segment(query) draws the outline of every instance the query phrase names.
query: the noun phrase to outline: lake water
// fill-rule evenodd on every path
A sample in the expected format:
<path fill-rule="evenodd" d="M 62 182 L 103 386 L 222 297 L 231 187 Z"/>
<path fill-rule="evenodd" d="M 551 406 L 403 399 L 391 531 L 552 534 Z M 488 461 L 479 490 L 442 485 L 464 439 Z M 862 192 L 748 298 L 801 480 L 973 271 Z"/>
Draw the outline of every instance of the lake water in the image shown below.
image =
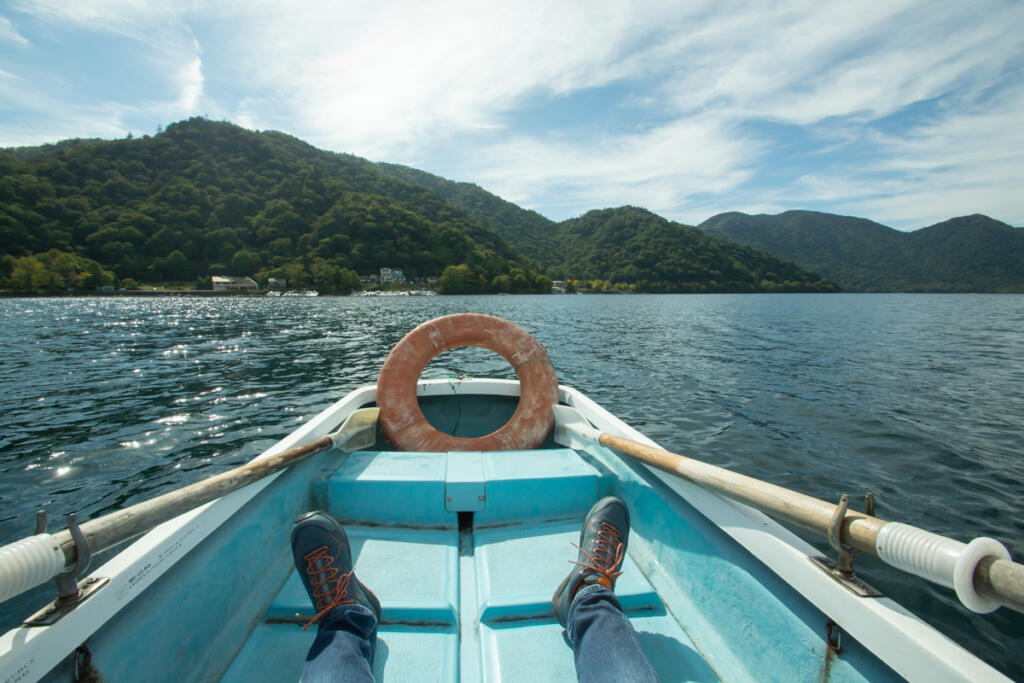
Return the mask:
<path fill-rule="evenodd" d="M 1002 540 L 1018 560 L 1024 552 L 1024 296 L 1014 295 L 681 295 L 328 298 L 141 298 L 9 299 L 0 301 L 0 469 L 0 545 L 33 533 L 35 510 L 46 509 L 54 531 L 69 511 L 88 519 L 246 462 L 351 389 L 374 381 L 390 348 L 416 324 L 440 315 L 465 311 L 494 314 L 520 324 L 547 347 L 561 382 L 582 390 L 665 447 L 827 500 L 875 492 L 878 517 L 914 524 L 965 541 L 982 534 Z M 983 617 L 960 608 L 954 594 L 861 557 L 858 574 L 1012 677 L 1023 679 L 1024 619 L 1005 608 Z M 424 376 L 470 375 L 515 377 L 503 360 L 489 352 L 473 349 L 446 353 L 431 364 Z M 0 607 L 4 630 L 49 596 L 49 586 Z"/>

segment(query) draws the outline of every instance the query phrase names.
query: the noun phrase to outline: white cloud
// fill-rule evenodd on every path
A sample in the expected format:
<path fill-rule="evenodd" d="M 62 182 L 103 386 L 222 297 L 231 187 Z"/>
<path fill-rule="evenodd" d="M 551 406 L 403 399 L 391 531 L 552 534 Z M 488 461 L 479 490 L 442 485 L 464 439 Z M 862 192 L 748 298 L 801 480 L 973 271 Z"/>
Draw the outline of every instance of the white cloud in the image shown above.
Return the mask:
<path fill-rule="evenodd" d="M 149 101 L 139 100 L 129 83 L 125 83 L 120 94 L 99 102 L 95 96 L 75 97 L 91 88 L 91 84 L 68 81 L 59 73 L 44 74 L 44 79 L 32 71 L 32 61 L 15 64 L 12 76 L 18 80 L 18 87 L 10 92 L 10 99 L 24 119 L 17 124 L 0 125 L 0 136 L 18 140 L 18 145 L 50 142 L 66 137 L 120 137 L 131 129 L 154 129 L 157 124 L 198 113 L 204 84 L 200 47 L 179 10 L 170 3 L 151 3 L 144 0 L 84 0 L 68 3 L 51 0 L 33 0 L 13 3 L 12 10 L 46 24 L 50 32 L 68 46 L 70 57 L 85 41 L 92 45 L 110 35 L 119 36 L 137 44 L 138 66 L 151 71 L 150 82 L 167 85 L 168 97 Z M 111 83 L 98 83 L 97 91 L 111 92 Z M 108 79 L 110 74 L 98 73 L 97 79 Z"/>
<path fill-rule="evenodd" d="M 6 17 L 0 15 L 0 42 L 7 42 L 24 47 L 29 46 L 29 42 L 25 37 L 21 35 L 10 20 Z"/>
<path fill-rule="evenodd" d="M 472 179 L 502 196 L 528 207 L 537 207 L 542 201 L 548 209 L 559 207 L 559 219 L 587 209 L 632 204 L 670 215 L 678 214 L 688 202 L 688 196 L 710 192 L 728 192 L 750 178 L 749 160 L 758 154 L 759 144 L 712 120 L 698 117 L 674 122 L 643 133 L 611 136 L 598 140 L 574 141 L 543 141 L 522 137 L 483 147 L 462 161 Z"/>
<path fill-rule="evenodd" d="M 918 229 L 951 217 L 980 212 L 1017 225 L 1024 222 L 1024 195 L 1021 191 L 1021 172 L 1024 167 L 1024 128 L 1017 123 L 1024 108 L 1024 87 L 1017 86 L 1000 97 L 969 108 L 945 110 L 932 120 L 918 125 L 904 135 L 874 134 L 863 140 L 884 151 L 869 164 L 858 164 L 843 174 L 806 175 L 793 185 L 795 189 L 814 201 L 823 201 L 900 229 Z"/>
<path fill-rule="evenodd" d="M 456 134 L 501 129 L 502 115 L 525 97 L 537 93 L 562 93 L 604 84 L 622 75 L 615 63 L 637 30 L 636 14 L 620 2 L 579 5 L 564 3 L 469 3 L 449 1 L 432 3 L 406 2 L 318 7 L 315 18 L 293 8 L 262 8 L 257 15 L 245 17 L 233 52 L 247 55 L 235 72 L 258 90 L 265 105 L 282 96 L 290 105 L 286 115 L 275 108 L 261 115 L 273 127 L 283 118 L 318 144 L 379 158 L 403 153 L 408 148 Z"/>
<path fill-rule="evenodd" d="M 203 91 L 204 80 L 202 72 L 202 59 L 197 55 L 180 71 L 178 78 L 181 94 L 177 104 L 178 108 L 188 114 L 195 112 Z"/>
<path fill-rule="evenodd" d="M 146 36 L 146 31 L 177 20 L 182 7 L 174 3 L 154 3 L 147 0 L 78 0 L 71 2 L 60 0 L 14 0 L 11 8 L 20 13 L 33 16 L 50 24 L 68 23 L 142 39 Z"/>

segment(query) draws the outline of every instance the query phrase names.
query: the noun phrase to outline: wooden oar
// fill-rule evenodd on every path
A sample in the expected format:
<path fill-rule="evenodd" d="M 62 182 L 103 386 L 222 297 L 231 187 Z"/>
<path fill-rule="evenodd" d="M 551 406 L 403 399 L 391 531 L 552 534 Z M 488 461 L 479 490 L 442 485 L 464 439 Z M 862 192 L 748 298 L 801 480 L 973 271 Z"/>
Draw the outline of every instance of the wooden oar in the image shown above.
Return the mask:
<path fill-rule="evenodd" d="M 374 407 L 354 410 L 338 430 L 317 440 L 247 464 L 199 482 L 81 524 L 79 528 L 93 553 L 139 535 L 172 518 L 288 467 L 309 455 L 332 448 L 339 448 L 349 452 L 371 446 L 375 441 L 379 409 Z M 52 535 L 42 533 L 0 548 L 0 602 L 53 578 L 78 562 L 78 551 L 70 531 L 66 530 Z"/>
<path fill-rule="evenodd" d="M 839 526 L 839 541 L 850 548 L 878 556 L 888 564 L 956 590 L 958 596 L 967 607 L 977 612 L 989 612 L 1002 605 L 1024 613 L 1024 565 L 1012 562 L 1003 544 L 988 538 L 978 538 L 966 544 L 909 525 L 886 521 L 864 513 L 847 511 Z M 598 443 L 626 454 L 658 469 L 748 505 L 789 523 L 826 536 L 837 510 L 837 505 L 744 475 L 593 428 L 578 410 L 566 406 L 554 406 L 556 424 L 554 438 L 557 443 L 576 448 Z"/>

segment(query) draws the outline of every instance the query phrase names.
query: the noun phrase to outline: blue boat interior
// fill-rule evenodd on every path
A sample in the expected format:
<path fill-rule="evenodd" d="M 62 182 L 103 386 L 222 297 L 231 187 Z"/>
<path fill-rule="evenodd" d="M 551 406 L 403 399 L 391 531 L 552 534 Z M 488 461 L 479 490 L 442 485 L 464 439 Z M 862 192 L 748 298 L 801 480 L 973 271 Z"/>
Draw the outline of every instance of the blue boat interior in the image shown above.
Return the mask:
<path fill-rule="evenodd" d="M 648 471 L 601 446 L 579 452 L 550 442 L 528 451 L 427 453 L 396 452 L 380 437 L 373 449 L 345 455 L 336 451 L 311 457 L 287 471 L 90 639 L 94 668 L 108 680 L 133 679 L 142 656 L 150 680 L 297 681 L 317 627 L 302 629 L 313 608 L 293 568 L 289 540 L 292 519 L 309 509 L 326 509 L 344 524 L 353 548 L 357 577 L 380 597 L 383 609 L 374 668 L 378 681 L 576 680 L 572 651 L 551 611 L 551 594 L 573 565 L 582 520 L 593 502 L 606 495 L 620 495 L 630 507 L 632 522 L 628 558 L 615 590 L 661 680 L 888 680 L 897 676 L 852 638 L 844 639 L 841 656 L 828 649 L 826 617 Z M 424 412 L 435 426 L 460 436 L 477 436 L 500 428 L 516 407 L 516 398 L 464 396 L 420 400 Z"/>

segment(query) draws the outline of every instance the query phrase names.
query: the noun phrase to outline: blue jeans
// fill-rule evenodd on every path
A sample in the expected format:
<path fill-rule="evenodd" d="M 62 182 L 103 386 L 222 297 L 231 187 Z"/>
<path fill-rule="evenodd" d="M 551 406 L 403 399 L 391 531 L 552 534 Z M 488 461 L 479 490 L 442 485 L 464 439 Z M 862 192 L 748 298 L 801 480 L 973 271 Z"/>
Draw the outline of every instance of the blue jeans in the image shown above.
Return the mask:
<path fill-rule="evenodd" d="M 613 592 L 595 583 L 580 589 L 574 598 L 569 610 L 567 633 L 573 648 L 577 675 L 580 682 L 605 681 L 658 681 L 657 676 L 640 647 L 636 633 Z M 302 679 L 305 683 L 374 681 L 372 669 L 377 627 L 376 620 L 370 611 L 361 605 L 352 605 L 335 610 L 330 619 L 320 623 L 317 636 L 305 662 Z"/>
<path fill-rule="evenodd" d="M 657 682 L 658 678 L 640 646 L 636 632 L 622 611 L 620 603 L 612 591 L 598 584 L 592 584 L 579 589 L 570 606 L 567 621 L 567 633 L 573 648 L 577 677 L 580 682 L 607 681 Z"/>
<path fill-rule="evenodd" d="M 374 681 L 373 663 L 377 632 L 377 621 L 372 612 L 362 605 L 352 604 L 334 610 L 318 624 L 317 636 L 307 656 L 302 675 L 303 683 Z"/>

